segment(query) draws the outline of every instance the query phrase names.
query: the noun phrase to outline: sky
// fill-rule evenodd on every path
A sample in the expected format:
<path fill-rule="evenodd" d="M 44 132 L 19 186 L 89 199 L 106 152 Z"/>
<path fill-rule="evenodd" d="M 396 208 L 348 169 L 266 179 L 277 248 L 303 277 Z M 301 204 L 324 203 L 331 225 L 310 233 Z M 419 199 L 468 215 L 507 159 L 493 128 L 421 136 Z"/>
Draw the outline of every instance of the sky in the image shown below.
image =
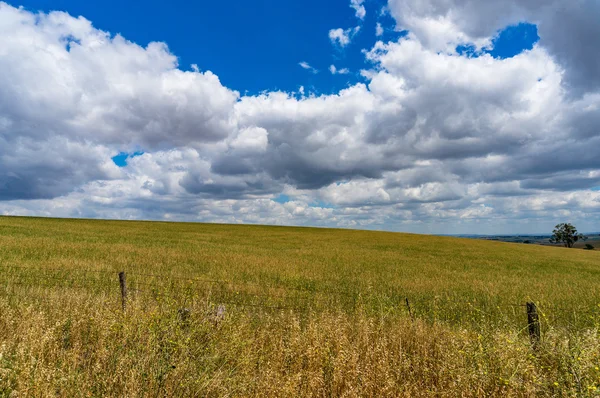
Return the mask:
<path fill-rule="evenodd" d="M 600 55 L 594 42 L 600 35 L 600 3 L 594 0 L 508 0 L 504 2 L 471 0 L 341 0 L 193 2 L 126 1 L 24 0 L 0 3 L 0 215 L 19 215 L 316 226 L 443 234 L 549 233 L 558 222 L 572 222 L 582 231 L 600 231 Z"/>

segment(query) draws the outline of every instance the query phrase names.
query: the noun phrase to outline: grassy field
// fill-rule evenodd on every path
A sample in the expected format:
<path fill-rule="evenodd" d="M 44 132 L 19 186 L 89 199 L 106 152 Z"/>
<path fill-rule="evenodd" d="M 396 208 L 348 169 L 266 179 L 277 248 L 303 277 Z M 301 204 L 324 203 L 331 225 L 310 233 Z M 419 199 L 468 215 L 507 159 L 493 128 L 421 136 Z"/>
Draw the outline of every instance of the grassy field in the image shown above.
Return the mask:
<path fill-rule="evenodd" d="M 328 396 L 600 396 L 600 252 L 432 236 L 341 230 L 171 223 L 68 220 L 0 217 L 0 396 L 14 397 L 29 396 Z M 543 339 L 537 352 L 530 347 L 524 303 L 536 301 L 541 313 Z M 122 311 L 117 272 L 126 271 L 129 294 L 126 311 Z"/>

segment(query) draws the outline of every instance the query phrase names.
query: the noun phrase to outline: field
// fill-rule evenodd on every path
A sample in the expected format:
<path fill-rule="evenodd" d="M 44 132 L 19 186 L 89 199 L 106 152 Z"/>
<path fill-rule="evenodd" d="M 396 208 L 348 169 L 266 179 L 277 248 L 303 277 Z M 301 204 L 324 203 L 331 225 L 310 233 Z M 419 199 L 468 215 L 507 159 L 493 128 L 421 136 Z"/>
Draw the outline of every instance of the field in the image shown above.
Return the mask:
<path fill-rule="evenodd" d="M 550 243 L 551 234 L 547 235 L 521 235 L 523 236 L 515 235 L 487 235 L 483 236 L 479 235 L 464 235 L 463 237 L 496 241 L 514 243 L 520 243 L 541 245 L 555 247 L 563 247 L 563 244 L 557 243 Z M 586 234 L 586 240 L 581 240 L 575 243 L 574 248 L 581 249 L 585 248 L 587 244 L 593 246 L 595 251 L 600 249 L 600 234 L 596 233 L 589 234 Z"/>
<path fill-rule="evenodd" d="M 70 220 L 0 217 L 0 397 L 49 396 L 153 396 L 310 396 L 327 397 L 348 396 L 600 396 L 600 252 L 476 240 L 363 231 L 203 224 Z M 529 342 L 525 302 L 536 302 L 541 313 L 542 341 L 535 351 Z M 129 292 L 124 311 L 122 306 L 118 274 L 125 270 Z"/>

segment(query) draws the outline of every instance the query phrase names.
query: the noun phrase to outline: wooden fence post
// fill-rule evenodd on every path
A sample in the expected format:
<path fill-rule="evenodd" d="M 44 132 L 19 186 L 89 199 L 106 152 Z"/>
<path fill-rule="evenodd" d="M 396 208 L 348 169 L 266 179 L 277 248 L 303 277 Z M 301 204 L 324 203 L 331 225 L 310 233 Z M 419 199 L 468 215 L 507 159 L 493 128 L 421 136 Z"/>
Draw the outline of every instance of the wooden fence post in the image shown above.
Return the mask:
<path fill-rule="evenodd" d="M 120 272 L 119 275 L 120 288 L 121 292 L 122 302 L 122 308 L 125 312 L 127 296 L 127 292 L 126 279 L 125 272 Z"/>
<path fill-rule="evenodd" d="M 528 321 L 528 329 L 532 346 L 536 350 L 541 339 L 541 335 L 539 317 L 536 304 L 532 302 L 528 302 L 526 305 L 527 309 Z"/>
<path fill-rule="evenodd" d="M 411 307 L 409 301 L 408 297 L 407 299 L 406 297 L 406 304 L 409 314 L 410 317 L 413 321 L 414 319 L 414 317 L 412 313 Z"/>

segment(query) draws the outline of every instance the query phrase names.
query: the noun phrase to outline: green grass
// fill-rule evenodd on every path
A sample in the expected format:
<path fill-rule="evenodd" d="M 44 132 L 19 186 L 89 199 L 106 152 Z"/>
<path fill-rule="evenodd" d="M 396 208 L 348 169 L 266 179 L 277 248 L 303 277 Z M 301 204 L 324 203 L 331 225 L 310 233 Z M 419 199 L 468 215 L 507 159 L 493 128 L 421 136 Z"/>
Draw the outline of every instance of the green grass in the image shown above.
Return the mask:
<path fill-rule="evenodd" d="M 600 252 L 419 235 L 344 230 L 203 224 L 77 220 L 0 217 L 0 306 L 12 321 L 0 323 L 0 341 L 6 352 L 0 359 L 0 381 L 4 370 L 4 392 L 30 390 L 45 395 L 46 387 L 63 392 L 84 391 L 94 396 L 93 364 L 68 364 L 73 351 L 93 357 L 115 345 L 110 339 L 129 338 L 127 350 L 107 353 L 100 362 L 109 361 L 115 373 L 127 364 L 130 376 L 111 382 L 108 378 L 96 395 L 152 395 L 162 390 L 162 395 L 260 395 L 268 390 L 258 389 L 257 380 L 276 387 L 269 395 L 293 394 L 322 396 L 327 394 L 388 395 L 451 395 L 460 391 L 466 395 L 548 395 L 570 393 L 593 394 L 600 380 L 594 372 L 599 359 L 587 350 L 600 352 L 597 344 L 600 309 Z M 378 348 L 368 336 L 379 334 L 387 360 L 380 369 L 407 366 L 404 373 L 387 379 L 389 392 L 358 381 L 340 361 L 340 347 L 345 347 L 348 361 L 376 366 L 373 358 L 361 357 Z M 40 350 L 30 355 L 48 355 L 37 341 L 44 331 L 30 332 L 32 341 L 19 340 L 13 334 L 30 324 L 32 318 L 62 336 L 53 342 L 52 360 L 32 369 L 17 351 Z M 527 300 L 537 302 L 541 312 L 546 354 L 533 357 L 527 343 L 525 307 Z M 170 369 L 163 375 L 157 364 L 128 356 L 133 354 L 150 358 L 163 355 L 166 343 L 157 337 L 169 331 L 174 347 L 167 363 L 175 358 L 192 367 L 201 380 L 192 381 Z M 117 272 L 125 270 L 131 291 L 128 313 L 121 314 Z M 230 336 L 215 335 L 212 310 L 221 303 L 227 307 L 225 326 Z M 178 308 L 191 308 L 194 327 L 186 330 L 177 317 Z M 41 372 L 67 372 L 69 382 L 42 381 Z M 327 349 L 331 353 L 312 364 L 309 349 Z M 463 382 L 456 381 L 456 374 L 443 374 L 458 359 Z M 575 355 L 586 357 L 586 371 L 575 371 Z M 304 368 L 280 352 L 286 349 L 306 362 Z M 395 346 L 392 337 L 414 342 L 416 348 Z M 196 355 L 177 357 L 192 346 L 210 356 Z M 439 371 L 434 377 L 414 368 L 420 366 Z M 408 298 L 416 319 L 410 320 L 404 299 Z M 440 342 L 427 337 L 433 331 L 441 333 Z M 263 351 L 247 351 L 263 340 Z M 516 366 L 509 374 L 497 367 Z M 298 346 L 285 348 L 286 338 Z M 102 343 L 87 341 L 94 334 Z M 265 341 L 279 335 L 279 343 Z M 401 366 L 401 352 L 409 353 Z M 521 351 L 506 343 L 514 340 Z M 402 387 L 402 377 L 411 382 Z M 377 373 L 370 382 L 378 384 Z M 177 379 L 181 389 L 173 389 Z M 205 348 L 206 340 L 215 344 Z"/>

